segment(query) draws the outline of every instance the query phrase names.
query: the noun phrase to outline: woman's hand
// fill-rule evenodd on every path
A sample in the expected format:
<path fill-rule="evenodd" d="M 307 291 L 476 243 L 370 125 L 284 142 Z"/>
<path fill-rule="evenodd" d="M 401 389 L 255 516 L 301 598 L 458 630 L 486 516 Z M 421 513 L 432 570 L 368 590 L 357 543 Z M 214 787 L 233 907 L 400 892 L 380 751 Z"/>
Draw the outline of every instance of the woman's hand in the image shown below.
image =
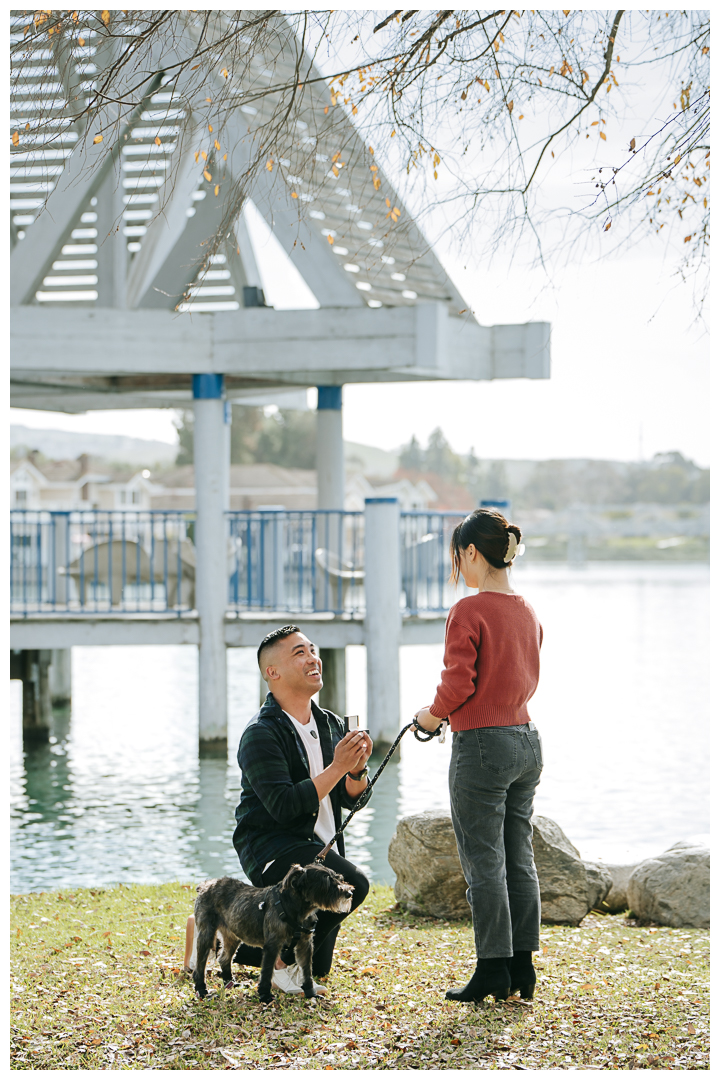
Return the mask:
<path fill-rule="evenodd" d="M 436 731 L 442 722 L 442 718 L 435 717 L 430 711 L 429 707 L 424 707 L 417 712 L 414 718 L 417 727 L 427 731 Z"/>

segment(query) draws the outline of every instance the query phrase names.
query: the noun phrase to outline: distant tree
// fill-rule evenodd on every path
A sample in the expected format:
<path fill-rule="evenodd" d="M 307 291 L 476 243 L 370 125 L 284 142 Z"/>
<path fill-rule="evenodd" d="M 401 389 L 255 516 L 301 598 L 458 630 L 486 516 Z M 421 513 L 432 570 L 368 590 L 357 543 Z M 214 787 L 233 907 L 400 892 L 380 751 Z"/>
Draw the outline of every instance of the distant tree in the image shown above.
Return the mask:
<path fill-rule="evenodd" d="M 442 430 L 438 427 L 431 432 L 426 450 L 424 454 L 424 466 L 426 470 L 452 482 L 459 483 L 465 471 L 462 457 L 453 451 Z"/>
<path fill-rule="evenodd" d="M 175 462 L 179 466 L 193 464 L 194 460 L 194 416 L 192 410 L 180 410 L 174 422 L 178 435 L 179 447 Z"/>
<path fill-rule="evenodd" d="M 316 465 L 316 418 L 314 412 L 291 410 L 279 411 L 265 418 L 258 432 L 254 461 L 269 463 L 295 468 L 314 469 Z"/>
<path fill-rule="evenodd" d="M 421 472 L 425 464 L 424 453 L 416 436 L 413 434 L 409 444 L 402 447 L 399 456 L 399 463 L 402 468 L 414 471 Z"/>
<path fill-rule="evenodd" d="M 244 405 L 232 405 L 231 445 L 231 464 L 265 463 L 298 468 L 311 469 L 315 467 L 315 414 L 309 411 L 291 410 L 278 410 L 266 416 L 264 408 Z M 182 410 L 175 423 L 178 433 L 179 447 L 176 465 L 192 464 L 194 460 L 194 420 L 192 410 Z"/>

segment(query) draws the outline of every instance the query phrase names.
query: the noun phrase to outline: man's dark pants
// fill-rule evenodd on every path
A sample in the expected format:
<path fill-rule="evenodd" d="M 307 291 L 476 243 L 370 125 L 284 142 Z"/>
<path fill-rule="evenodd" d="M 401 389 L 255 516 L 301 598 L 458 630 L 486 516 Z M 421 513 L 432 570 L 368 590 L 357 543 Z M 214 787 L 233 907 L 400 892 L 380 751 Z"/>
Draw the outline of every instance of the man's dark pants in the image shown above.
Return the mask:
<path fill-rule="evenodd" d="M 335 942 L 341 923 L 350 913 L 338 913 L 319 911 L 314 937 L 313 975 L 318 978 L 326 976 L 331 968 Z M 280 882 L 293 864 L 307 865 L 313 861 L 323 845 L 319 843 L 308 842 L 295 848 L 292 852 L 277 858 L 263 874 L 263 886 L 269 886 Z M 354 886 L 351 913 L 365 900 L 369 890 L 369 880 L 358 867 L 332 850 L 325 858 L 324 863 L 328 868 L 342 875 L 345 881 Z M 262 958 L 262 949 L 241 944 L 235 954 L 235 962 L 260 967 Z M 295 962 L 293 950 L 284 949 L 281 958 L 287 965 Z"/>

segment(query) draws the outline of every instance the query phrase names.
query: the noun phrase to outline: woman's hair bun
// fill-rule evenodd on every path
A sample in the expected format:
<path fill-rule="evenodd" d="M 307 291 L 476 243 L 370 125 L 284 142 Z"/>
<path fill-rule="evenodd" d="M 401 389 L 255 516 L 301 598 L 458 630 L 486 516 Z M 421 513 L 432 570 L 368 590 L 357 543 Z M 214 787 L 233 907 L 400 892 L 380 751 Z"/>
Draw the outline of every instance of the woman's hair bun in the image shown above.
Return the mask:
<path fill-rule="evenodd" d="M 467 549 L 472 543 L 494 569 L 504 569 L 511 564 L 522 538 L 521 530 L 517 525 L 509 523 L 499 510 L 479 508 L 466 517 L 453 531 L 450 548 L 452 564 L 451 580 L 456 582 L 459 578 L 460 568 L 460 552 Z"/>

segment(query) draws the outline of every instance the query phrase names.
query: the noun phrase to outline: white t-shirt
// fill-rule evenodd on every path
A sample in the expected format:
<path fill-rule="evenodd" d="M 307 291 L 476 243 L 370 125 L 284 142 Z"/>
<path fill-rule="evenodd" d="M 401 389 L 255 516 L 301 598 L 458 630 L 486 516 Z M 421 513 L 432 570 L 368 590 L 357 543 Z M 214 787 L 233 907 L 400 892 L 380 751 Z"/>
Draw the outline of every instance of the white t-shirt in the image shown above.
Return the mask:
<path fill-rule="evenodd" d="M 307 753 L 311 779 L 316 778 L 325 768 L 323 761 L 322 752 L 316 720 L 312 714 L 308 724 L 302 724 L 287 712 L 285 714 L 293 723 L 301 738 Z M 314 831 L 324 844 L 328 843 L 335 833 L 336 829 L 331 801 L 329 795 L 320 800 L 318 815 Z"/>

